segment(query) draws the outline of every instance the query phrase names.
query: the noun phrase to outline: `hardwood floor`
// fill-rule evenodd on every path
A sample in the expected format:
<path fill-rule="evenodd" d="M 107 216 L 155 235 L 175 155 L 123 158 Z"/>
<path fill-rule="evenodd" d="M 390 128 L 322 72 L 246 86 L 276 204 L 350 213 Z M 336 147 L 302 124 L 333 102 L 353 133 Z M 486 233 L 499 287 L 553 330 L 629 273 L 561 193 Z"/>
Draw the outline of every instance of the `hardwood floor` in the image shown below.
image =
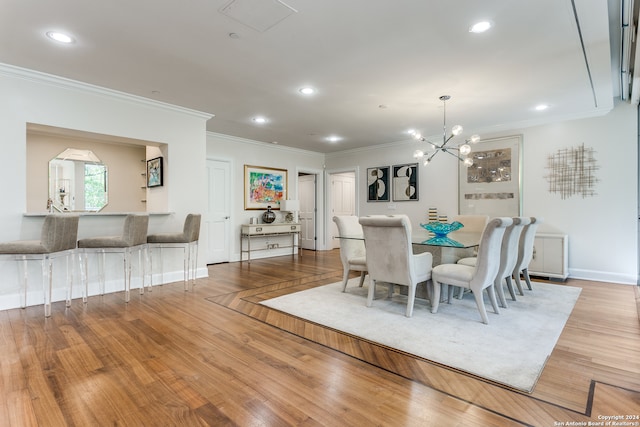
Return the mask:
<path fill-rule="evenodd" d="M 258 305 L 264 299 L 340 280 L 342 274 L 338 251 L 304 252 L 304 257 L 283 257 L 209 266 L 209 279 L 199 279 L 193 292 L 183 292 L 182 282 L 157 287 L 141 296 L 132 291 L 130 304 L 124 303 L 124 292 L 89 298 L 88 305 L 74 299 L 71 309 L 64 308 L 64 302 L 54 303 L 51 318 L 44 319 L 41 306 L 0 311 L 0 426 L 85 426 L 89 425 L 134 426 L 203 425 L 274 426 L 296 425 L 341 426 L 385 425 L 394 426 L 553 426 L 602 421 L 601 416 L 640 416 L 640 324 L 637 308 L 640 297 L 638 287 L 572 280 L 564 285 L 582 287 L 581 296 L 532 394 L 523 393 L 313 324 Z M 619 420 L 640 423 L 639 419 Z"/>

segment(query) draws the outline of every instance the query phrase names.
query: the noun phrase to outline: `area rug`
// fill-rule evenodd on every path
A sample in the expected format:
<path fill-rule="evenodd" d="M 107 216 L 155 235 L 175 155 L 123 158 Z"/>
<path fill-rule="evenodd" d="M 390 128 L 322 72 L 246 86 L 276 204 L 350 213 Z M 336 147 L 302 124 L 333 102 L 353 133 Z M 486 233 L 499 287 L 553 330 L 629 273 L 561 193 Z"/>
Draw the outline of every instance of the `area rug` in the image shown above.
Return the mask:
<path fill-rule="evenodd" d="M 412 318 L 405 318 L 406 297 L 396 293 L 389 300 L 386 286 L 378 285 L 372 308 L 366 308 L 366 295 L 368 291 L 368 277 L 363 288 L 358 287 L 357 279 L 350 279 L 346 294 L 341 292 L 342 283 L 335 283 L 263 301 L 265 306 L 389 347 L 526 392 L 532 391 L 548 359 L 581 292 L 582 288 L 535 282 L 533 291 L 527 291 L 515 301 L 508 300 L 509 308 L 501 309 L 500 315 L 493 313 L 485 291 L 489 325 L 482 324 L 473 296 L 467 293 L 462 300 L 455 299 L 451 304 L 441 303 L 436 314 L 431 314 L 429 301 L 416 299 Z"/>

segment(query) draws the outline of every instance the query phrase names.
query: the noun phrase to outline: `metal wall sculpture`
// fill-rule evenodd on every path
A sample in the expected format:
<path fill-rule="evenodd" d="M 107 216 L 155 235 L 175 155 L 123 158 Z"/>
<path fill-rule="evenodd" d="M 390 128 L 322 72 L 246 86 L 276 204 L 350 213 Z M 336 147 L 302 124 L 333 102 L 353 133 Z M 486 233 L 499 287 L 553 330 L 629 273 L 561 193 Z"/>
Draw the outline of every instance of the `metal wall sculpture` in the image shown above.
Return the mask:
<path fill-rule="evenodd" d="M 595 173 L 599 168 L 594 157 L 594 152 L 593 148 L 587 148 L 582 144 L 579 146 L 566 149 L 560 149 L 554 154 L 549 156 L 547 168 L 550 172 L 545 177 L 549 184 L 549 193 L 559 193 L 562 200 L 575 195 L 579 195 L 583 198 L 596 195 L 595 184 L 599 181 L 596 176 Z"/>

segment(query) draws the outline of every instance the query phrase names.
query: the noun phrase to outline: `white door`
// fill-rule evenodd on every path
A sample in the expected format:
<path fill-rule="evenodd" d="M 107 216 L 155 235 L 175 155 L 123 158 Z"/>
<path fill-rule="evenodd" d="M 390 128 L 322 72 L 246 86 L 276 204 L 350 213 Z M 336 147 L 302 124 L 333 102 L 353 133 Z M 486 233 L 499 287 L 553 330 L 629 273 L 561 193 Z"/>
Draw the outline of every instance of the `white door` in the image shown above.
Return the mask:
<path fill-rule="evenodd" d="M 349 215 L 355 215 L 355 173 L 350 172 L 331 174 L 331 200 L 332 216 Z M 339 233 L 335 223 L 331 220 L 331 248 L 338 248 L 340 241 L 336 237 Z"/>
<path fill-rule="evenodd" d="M 230 166 L 229 162 L 216 160 L 207 160 L 208 194 L 208 202 L 206 216 L 203 218 L 204 222 L 203 232 L 207 233 L 208 246 L 206 249 L 206 264 L 228 262 L 230 255 L 230 180 Z"/>
<path fill-rule="evenodd" d="M 300 203 L 299 221 L 301 225 L 300 243 L 300 247 L 304 249 L 316 250 L 316 175 L 302 175 L 298 177 L 298 195 Z"/>

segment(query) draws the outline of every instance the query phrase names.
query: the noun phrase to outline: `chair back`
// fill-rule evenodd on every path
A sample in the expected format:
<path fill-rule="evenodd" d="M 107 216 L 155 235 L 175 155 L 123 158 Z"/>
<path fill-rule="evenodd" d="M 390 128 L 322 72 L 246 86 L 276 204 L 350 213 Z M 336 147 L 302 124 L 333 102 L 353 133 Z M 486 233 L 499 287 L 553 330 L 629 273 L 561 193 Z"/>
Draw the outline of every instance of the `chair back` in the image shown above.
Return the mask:
<path fill-rule="evenodd" d="M 41 235 L 41 243 L 48 253 L 58 252 L 73 249 L 76 247 L 79 219 L 79 215 L 67 214 L 51 214 L 46 216 L 43 225 Z"/>
<path fill-rule="evenodd" d="M 375 281 L 380 281 L 409 286 L 413 283 L 417 283 L 417 278 L 412 260 L 411 224 L 407 215 L 398 215 L 386 216 L 380 215 L 362 217 L 358 220 L 362 226 L 367 256 L 367 267 L 370 278 Z"/>
<path fill-rule="evenodd" d="M 475 232 L 482 232 L 485 228 L 490 219 L 488 215 L 458 215 L 453 217 L 452 221 L 458 221 L 464 225 L 462 231 Z"/>
<path fill-rule="evenodd" d="M 514 217 L 512 225 L 506 227 L 503 238 L 501 249 L 500 264 L 496 278 L 501 280 L 506 277 L 510 277 L 515 266 L 519 252 L 519 244 L 521 235 L 524 227 L 530 224 L 530 217 Z"/>
<path fill-rule="evenodd" d="M 149 217 L 147 214 L 128 214 L 125 219 L 122 238 L 127 246 L 138 246 L 147 242 L 148 225 Z"/>
<path fill-rule="evenodd" d="M 183 231 L 185 242 L 189 243 L 194 242 L 199 240 L 200 227 L 201 223 L 201 214 L 188 214 L 185 219 Z"/>
<path fill-rule="evenodd" d="M 350 259 L 365 257 L 366 255 L 365 244 L 363 240 L 358 240 L 357 237 L 363 237 L 363 229 L 360 224 L 357 216 L 334 216 L 333 219 L 337 226 L 340 237 L 353 237 L 357 239 L 340 239 L 340 255 L 343 266 L 347 266 Z"/>
<path fill-rule="evenodd" d="M 536 232 L 539 224 L 543 222 L 543 218 L 530 217 L 530 224 L 526 225 L 523 230 L 519 242 L 518 256 L 513 270 L 513 274 L 519 274 L 519 272 L 528 267 L 533 255 L 534 241 Z"/>
<path fill-rule="evenodd" d="M 476 284 L 481 290 L 487 285 L 493 283 L 497 275 L 500 265 L 502 241 L 507 226 L 511 226 L 513 222 L 513 218 L 503 217 L 498 217 L 490 220 L 483 231 L 478 251 L 477 260 L 474 273 L 470 283 L 472 290 Z"/>

